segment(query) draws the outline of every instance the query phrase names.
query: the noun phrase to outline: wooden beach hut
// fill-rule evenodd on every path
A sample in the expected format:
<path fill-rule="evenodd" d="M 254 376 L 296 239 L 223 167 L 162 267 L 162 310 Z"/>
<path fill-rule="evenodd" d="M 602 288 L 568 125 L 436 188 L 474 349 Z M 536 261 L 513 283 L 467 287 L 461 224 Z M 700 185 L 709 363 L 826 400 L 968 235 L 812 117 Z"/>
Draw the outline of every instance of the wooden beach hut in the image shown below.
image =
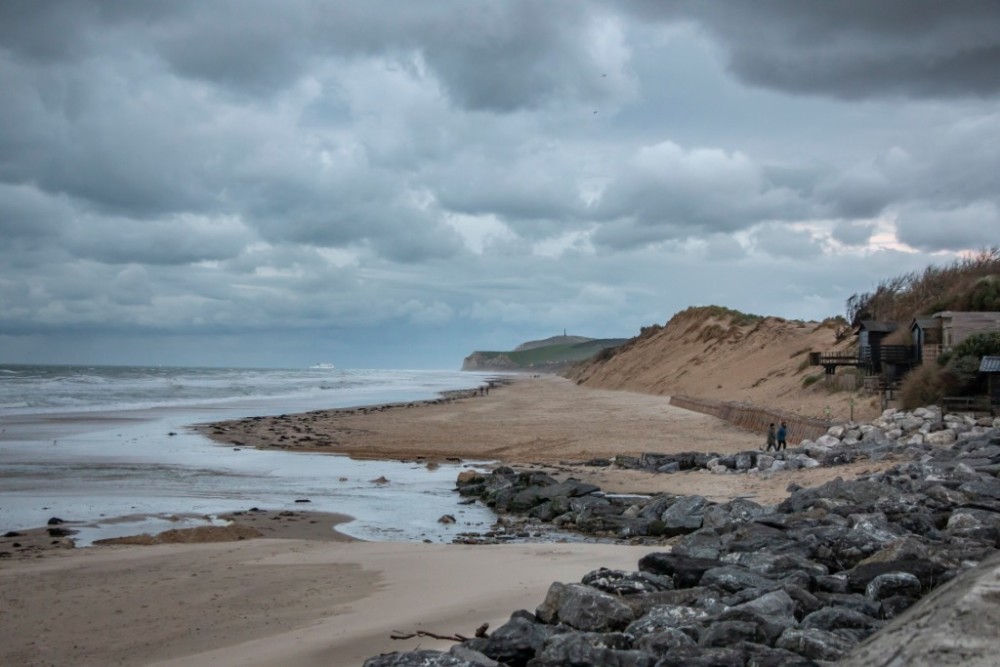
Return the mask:
<path fill-rule="evenodd" d="M 958 311 L 942 311 L 933 315 L 934 318 L 941 318 L 941 341 L 942 351 L 948 351 L 971 336 L 977 334 L 995 332 L 1000 332 L 1000 312 Z"/>
<path fill-rule="evenodd" d="M 942 333 L 941 318 L 932 316 L 914 318 L 910 326 L 911 338 L 915 353 L 917 364 L 936 360 L 941 354 Z"/>

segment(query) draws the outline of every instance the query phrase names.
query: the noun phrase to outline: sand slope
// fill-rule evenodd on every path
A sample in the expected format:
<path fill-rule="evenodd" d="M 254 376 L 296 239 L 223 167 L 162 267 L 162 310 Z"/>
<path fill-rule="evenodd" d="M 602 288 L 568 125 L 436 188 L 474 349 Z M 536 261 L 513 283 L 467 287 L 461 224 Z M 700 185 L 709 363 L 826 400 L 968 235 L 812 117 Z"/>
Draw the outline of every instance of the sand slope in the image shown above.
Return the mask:
<path fill-rule="evenodd" d="M 651 327 L 609 359 L 582 365 L 570 374 L 571 378 L 589 387 L 632 391 L 663 395 L 687 395 L 718 400 L 744 402 L 807 416 L 847 420 L 851 411 L 850 400 L 855 399 L 854 413 L 857 420 L 867 420 L 877 416 L 881 408 L 877 398 L 856 396 L 851 392 L 830 392 L 822 381 L 805 388 L 803 382 L 807 376 L 823 374 L 822 367 L 805 366 L 810 351 L 848 350 L 855 341 L 852 337 L 838 343 L 835 336 L 836 326 L 830 323 L 789 321 L 778 318 L 767 318 L 752 323 L 736 324 L 728 317 L 713 313 L 712 309 L 691 309 L 677 315 L 663 328 Z"/>

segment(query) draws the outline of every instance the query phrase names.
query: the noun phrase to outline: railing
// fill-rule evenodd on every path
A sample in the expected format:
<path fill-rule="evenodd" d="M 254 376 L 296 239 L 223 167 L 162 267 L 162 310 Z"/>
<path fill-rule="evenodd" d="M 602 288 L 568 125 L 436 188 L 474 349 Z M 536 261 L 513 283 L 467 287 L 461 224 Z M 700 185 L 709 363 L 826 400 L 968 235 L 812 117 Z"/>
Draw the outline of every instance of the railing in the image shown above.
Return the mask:
<path fill-rule="evenodd" d="M 806 439 L 815 439 L 827 432 L 831 422 L 819 419 L 804 417 L 780 411 L 767 409 L 744 404 L 716 401 L 685 396 L 672 396 L 670 401 L 671 405 L 714 416 L 730 422 L 737 426 L 756 433 L 765 433 L 769 424 L 784 421 L 788 424 L 788 432 L 787 443 L 796 444 Z"/>
<path fill-rule="evenodd" d="M 994 409 L 990 396 L 946 396 L 941 399 L 942 407 L 954 411 L 977 412 L 992 414 Z"/>
<path fill-rule="evenodd" d="M 893 345 L 888 345 L 878 348 L 878 357 L 882 363 L 905 364 L 916 363 L 919 359 L 917 346 Z"/>
<path fill-rule="evenodd" d="M 919 350 L 916 346 L 894 345 L 883 346 L 862 346 L 855 354 L 811 352 L 809 356 L 810 364 L 824 366 L 828 373 L 832 373 L 837 366 L 853 366 L 861 368 L 872 374 L 882 372 L 882 364 L 905 365 L 913 366 L 919 363 Z"/>

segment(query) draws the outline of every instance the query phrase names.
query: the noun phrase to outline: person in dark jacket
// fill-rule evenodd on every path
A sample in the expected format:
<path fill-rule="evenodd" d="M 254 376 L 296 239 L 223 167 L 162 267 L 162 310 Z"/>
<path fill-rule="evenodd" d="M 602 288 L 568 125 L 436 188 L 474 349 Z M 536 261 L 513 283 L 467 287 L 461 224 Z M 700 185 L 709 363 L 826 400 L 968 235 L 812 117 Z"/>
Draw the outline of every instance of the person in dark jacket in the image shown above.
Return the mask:
<path fill-rule="evenodd" d="M 782 421 L 780 426 L 777 431 L 777 450 L 782 450 L 787 449 L 787 445 L 786 441 L 787 435 L 787 423 L 784 421 Z"/>

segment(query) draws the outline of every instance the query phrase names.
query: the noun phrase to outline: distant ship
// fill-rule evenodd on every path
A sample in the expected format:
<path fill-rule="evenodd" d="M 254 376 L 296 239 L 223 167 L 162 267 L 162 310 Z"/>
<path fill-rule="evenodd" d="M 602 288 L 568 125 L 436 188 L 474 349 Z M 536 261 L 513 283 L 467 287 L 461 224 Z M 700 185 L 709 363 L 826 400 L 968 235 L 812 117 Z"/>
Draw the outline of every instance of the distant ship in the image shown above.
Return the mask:
<path fill-rule="evenodd" d="M 317 370 L 331 370 L 335 369 L 335 365 L 331 363 L 319 363 L 311 366 L 310 365 L 310 369 Z"/>

